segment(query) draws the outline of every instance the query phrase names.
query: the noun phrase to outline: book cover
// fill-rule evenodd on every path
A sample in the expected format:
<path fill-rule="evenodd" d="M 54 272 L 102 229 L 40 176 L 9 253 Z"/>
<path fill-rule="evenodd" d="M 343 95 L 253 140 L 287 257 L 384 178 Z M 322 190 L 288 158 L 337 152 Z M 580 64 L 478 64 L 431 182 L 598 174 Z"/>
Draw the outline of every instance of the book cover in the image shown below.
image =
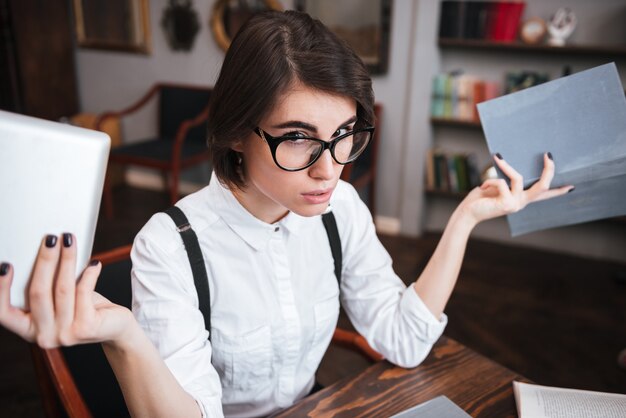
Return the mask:
<path fill-rule="evenodd" d="M 392 416 L 389 418 L 472 418 L 457 405 L 444 395 L 440 395 L 430 400 L 408 409 L 398 414 Z"/>
<path fill-rule="evenodd" d="M 478 105 L 479 114 L 489 149 L 492 154 L 499 152 L 524 178 L 525 187 L 529 187 L 539 178 L 543 168 L 543 153 L 552 152 L 556 167 L 552 187 L 574 184 L 576 188 L 573 192 L 560 197 L 534 203 L 517 213 L 508 216 L 509 225 L 513 236 L 543 229 L 626 215 L 626 100 L 615 63 L 610 63 L 491 100 Z M 499 172 L 501 179 L 506 177 Z"/>

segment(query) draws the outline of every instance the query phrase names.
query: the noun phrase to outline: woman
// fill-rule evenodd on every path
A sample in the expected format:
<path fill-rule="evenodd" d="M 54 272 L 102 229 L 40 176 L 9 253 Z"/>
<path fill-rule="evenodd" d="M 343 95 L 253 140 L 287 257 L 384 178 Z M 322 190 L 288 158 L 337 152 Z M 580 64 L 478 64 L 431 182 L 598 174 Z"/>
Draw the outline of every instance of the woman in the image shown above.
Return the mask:
<path fill-rule="evenodd" d="M 526 191 L 521 176 L 498 155 L 494 161 L 512 181 L 489 180 L 469 193 L 451 217 L 435 253 L 417 281 L 407 288 L 391 269 L 391 260 L 376 237 L 371 217 L 351 185 L 338 181 L 344 164 L 353 161 L 365 148 L 373 130 L 373 94 L 368 73 L 356 54 L 319 22 L 297 12 L 268 12 L 252 18 L 234 38 L 213 93 L 208 137 L 215 175 L 206 188 L 177 202 L 198 236 L 211 290 L 211 333 L 206 331 L 187 254 L 175 225 L 165 213 L 156 214 L 139 233 L 133 247 L 133 314 L 107 301 L 93 291 L 101 267 L 96 263 L 85 270 L 78 284 L 74 284 L 75 247 L 68 233 L 59 245 L 55 237 L 47 237 L 42 244 L 30 289 L 30 314 L 9 306 L 10 266 L 4 262 L 0 271 L 0 323 L 23 337 L 44 347 L 101 341 L 122 388 L 133 417 L 263 416 L 286 407 L 311 392 L 315 371 L 336 326 L 340 300 L 356 329 L 388 360 L 403 367 L 417 366 L 426 356 L 446 325 L 445 307 L 455 283 L 470 232 L 480 221 L 520 210 L 528 203 L 568 193 L 572 186 L 549 190 L 555 167 L 548 153 L 544 158 L 545 169 L 539 181 Z M 327 236 L 319 216 L 331 209 L 338 223 L 343 261 L 339 288 Z"/>

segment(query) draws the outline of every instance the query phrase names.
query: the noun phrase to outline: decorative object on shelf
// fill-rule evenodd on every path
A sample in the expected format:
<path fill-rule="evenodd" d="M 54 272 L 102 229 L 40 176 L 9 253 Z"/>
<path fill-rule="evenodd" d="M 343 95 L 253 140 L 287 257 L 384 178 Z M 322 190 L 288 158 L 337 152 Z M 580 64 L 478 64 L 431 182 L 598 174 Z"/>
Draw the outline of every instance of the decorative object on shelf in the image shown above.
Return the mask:
<path fill-rule="evenodd" d="M 523 71 L 519 72 L 510 72 L 505 75 L 505 94 L 516 92 L 524 89 L 538 85 L 549 81 L 549 76 L 545 73 L 540 73 L 532 71 Z"/>
<path fill-rule="evenodd" d="M 161 22 L 161 25 L 165 33 L 166 40 L 171 49 L 175 51 L 189 51 L 191 50 L 197 34 L 200 28 L 198 14 L 193 8 L 191 0 L 169 0 L 168 6 L 164 9 Z"/>
<path fill-rule="evenodd" d="M 268 10 L 284 10 L 279 0 L 216 0 L 213 9 L 210 19 L 210 26 L 217 44 L 225 51 L 229 48 L 232 39 L 243 23 L 249 19 L 253 14 Z"/>
<path fill-rule="evenodd" d="M 150 41 L 149 8 L 148 0 L 123 0 L 112 2 L 106 2 L 95 0 L 73 0 L 76 31 L 77 45 L 84 48 L 114 50 L 150 54 Z"/>
<path fill-rule="evenodd" d="M 546 24 L 544 20 L 538 17 L 533 17 L 526 20 L 522 25 L 520 31 L 520 38 L 525 44 L 535 45 L 543 43 L 547 32 L 547 28 Z"/>
<path fill-rule="evenodd" d="M 553 46 L 564 46 L 568 37 L 570 37 L 577 25 L 577 18 L 573 11 L 567 8 L 559 8 L 550 20 L 548 24 L 548 30 L 550 37 L 548 43 Z"/>

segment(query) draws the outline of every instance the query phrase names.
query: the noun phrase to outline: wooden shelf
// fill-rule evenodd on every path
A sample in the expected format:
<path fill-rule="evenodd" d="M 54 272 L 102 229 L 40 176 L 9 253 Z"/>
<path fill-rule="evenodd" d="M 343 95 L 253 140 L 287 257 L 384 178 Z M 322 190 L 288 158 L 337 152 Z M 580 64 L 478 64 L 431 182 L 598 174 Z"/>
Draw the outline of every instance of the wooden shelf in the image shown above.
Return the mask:
<path fill-rule="evenodd" d="M 478 49 L 500 51 L 524 51 L 538 53 L 581 55 L 622 56 L 620 57 L 626 57 L 626 45 L 610 45 L 606 46 L 600 45 L 566 45 L 561 47 L 546 45 L 530 45 L 517 42 L 497 42 L 484 40 L 464 39 L 438 38 L 438 44 L 440 48 L 457 48 Z"/>
<path fill-rule="evenodd" d="M 467 192 L 453 192 L 440 190 L 430 189 L 426 189 L 425 193 L 430 196 L 449 198 L 458 199 L 463 199 L 467 194 Z"/>
<path fill-rule="evenodd" d="M 482 129 L 481 125 L 479 121 L 475 121 L 463 120 L 451 118 L 438 118 L 434 117 L 430 119 L 432 124 L 438 126 L 447 126 L 454 127 L 467 128 Z"/>

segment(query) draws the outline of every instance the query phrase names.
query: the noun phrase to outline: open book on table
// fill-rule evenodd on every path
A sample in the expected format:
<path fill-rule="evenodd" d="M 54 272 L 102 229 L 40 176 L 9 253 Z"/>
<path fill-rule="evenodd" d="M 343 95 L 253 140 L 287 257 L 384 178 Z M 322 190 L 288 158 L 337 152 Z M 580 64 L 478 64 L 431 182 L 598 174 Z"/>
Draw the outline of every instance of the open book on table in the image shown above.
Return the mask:
<path fill-rule="evenodd" d="M 618 394 L 571 389 L 543 386 L 513 381 L 513 387 L 519 418 L 601 418 L 626 418 L 626 394 Z"/>

